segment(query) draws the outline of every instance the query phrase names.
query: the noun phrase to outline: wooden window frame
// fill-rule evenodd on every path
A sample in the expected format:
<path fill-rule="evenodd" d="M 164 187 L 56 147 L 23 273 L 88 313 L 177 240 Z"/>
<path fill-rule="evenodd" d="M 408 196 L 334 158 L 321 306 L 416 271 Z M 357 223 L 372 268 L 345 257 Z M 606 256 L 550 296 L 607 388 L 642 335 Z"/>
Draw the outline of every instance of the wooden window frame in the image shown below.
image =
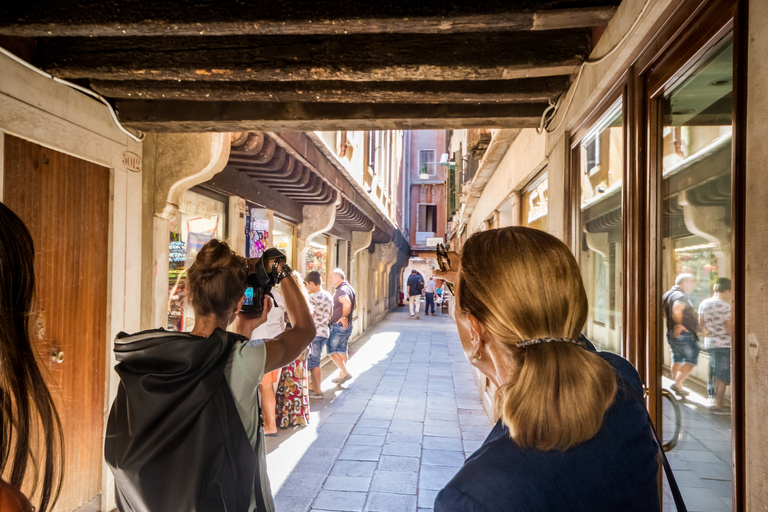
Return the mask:
<path fill-rule="evenodd" d="M 623 336 L 623 354 L 638 370 L 645 385 L 649 387 L 648 409 L 655 423 L 661 425 L 661 393 L 660 370 L 664 347 L 659 306 L 661 261 L 660 218 L 661 181 L 655 156 L 657 126 L 652 124 L 657 117 L 658 101 L 664 90 L 686 72 L 727 33 L 733 32 L 734 55 L 732 171 L 732 278 L 734 293 L 733 335 L 735 340 L 746 340 L 745 241 L 746 149 L 748 0 L 682 0 L 666 10 L 644 41 L 637 45 L 628 65 L 614 77 L 614 86 L 573 125 L 566 183 L 566 240 L 578 258 L 578 234 L 580 227 L 580 183 L 577 148 L 587 131 L 619 97 L 623 97 L 625 167 L 622 186 L 622 257 L 624 294 L 622 313 L 624 317 Z M 745 420 L 745 343 L 734 343 L 732 350 L 732 413 L 731 417 L 733 465 L 732 484 L 733 511 L 746 511 Z"/>

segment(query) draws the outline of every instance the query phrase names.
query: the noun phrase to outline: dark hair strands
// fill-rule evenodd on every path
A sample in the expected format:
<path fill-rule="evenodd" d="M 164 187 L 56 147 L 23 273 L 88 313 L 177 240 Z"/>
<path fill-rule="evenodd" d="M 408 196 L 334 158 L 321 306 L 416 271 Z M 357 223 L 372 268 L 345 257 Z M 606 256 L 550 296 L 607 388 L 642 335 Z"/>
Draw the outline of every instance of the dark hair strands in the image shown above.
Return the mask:
<path fill-rule="evenodd" d="M 550 343 L 521 348 L 515 346 L 518 341 L 547 337 L 577 338 L 587 319 L 588 303 L 577 262 L 566 246 L 552 235 L 528 228 L 510 227 L 478 233 L 468 239 L 463 249 L 461 265 L 462 271 L 457 293 L 462 310 L 477 317 L 494 339 L 506 346 L 518 369 L 517 375 L 509 377 L 509 382 L 497 391 L 497 409 L 516 443 L 521 447 L 545 450 L 564 450 L 591 438 L 599 431 L 605 412 L 612 403 L 616 392 L 616 378 L 611 366 L 597 355 L 575 345 Z"/>
<path fill-rule="evenodd" d="M 39 365 L 37 351 L 31 337 L 30 320 L 35 316 L 34 305 L 35 280 L 34 275 L 34 249 L 31 235 L 20 219 L 8 208 L 0 202 L 0 366 L 3 370 L 0 379 L 0 408 L 2 431 L 0 435 L 0 474 L 6 475 L 11 486 L 19 488 L 26 482 L 30 489 L 30 500 L 39 496 L 38 512 L 48 512 L 57 501 L 61 491 L 64 468 L 64 439 L 61 421 Z"/>

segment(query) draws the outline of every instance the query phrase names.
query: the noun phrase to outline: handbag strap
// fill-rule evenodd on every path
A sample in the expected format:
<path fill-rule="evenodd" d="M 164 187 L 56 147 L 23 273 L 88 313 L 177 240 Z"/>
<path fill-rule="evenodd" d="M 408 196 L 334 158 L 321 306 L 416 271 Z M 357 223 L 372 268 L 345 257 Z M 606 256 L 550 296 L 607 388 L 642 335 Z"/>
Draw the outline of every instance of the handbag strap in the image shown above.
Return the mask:
<path fill-rule="evenodd" d="M 663 448 L 663 444 L 659 437 L 649 413 L 645 405 L 645 400 L 640 397 L 632 388 L 626 385 L 625 388 L 642 406 L 646 413 L 649 425 L 654 435 L 654 441 L 657 446 L 668 482 L 678 512 L 687 512 L 687 508 L 685 504 L 681 493 Z"/>

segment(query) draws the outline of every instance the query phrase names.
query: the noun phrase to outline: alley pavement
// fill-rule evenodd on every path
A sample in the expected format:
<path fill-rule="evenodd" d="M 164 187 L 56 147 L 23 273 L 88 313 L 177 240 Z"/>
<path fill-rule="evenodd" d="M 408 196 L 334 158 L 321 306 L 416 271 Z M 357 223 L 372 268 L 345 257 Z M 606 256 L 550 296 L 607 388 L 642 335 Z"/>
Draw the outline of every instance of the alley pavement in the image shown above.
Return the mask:
<path fill-rule="evenodd" d="M 447 316 L 421 316 L 420 320 L 409 319 L 406 308 L 400 307 L 351 345 L 349 369 L 355 378 L 339 387 L 330 381 L 338 373 L 333 363 L 323 366 L 323 400 L 311 400 L 311 426 L 279 430 L 277 437 L 267 439 L 267 465 L 277 512 L 336 511 L 384 511 L 401 512 L 431 510 L 437 493 L 454 475 L 464 462 L 480 445 L 493 427 L 482 406 L 470 366 L 462 352 L 454 322 Z"/>

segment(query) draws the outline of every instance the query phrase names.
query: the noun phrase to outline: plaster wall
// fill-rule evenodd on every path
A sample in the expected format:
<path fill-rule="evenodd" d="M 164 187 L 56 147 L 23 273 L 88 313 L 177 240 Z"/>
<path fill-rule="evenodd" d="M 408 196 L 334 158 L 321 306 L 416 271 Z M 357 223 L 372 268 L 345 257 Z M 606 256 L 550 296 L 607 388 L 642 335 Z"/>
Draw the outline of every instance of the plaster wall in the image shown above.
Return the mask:
<path fill-rule="evenodd" d="M 106 358 L 102 363 L 106 367 L 104 416 L 104 429 L 109 406 L 116 393 L 118 378 L 112 369 L 115 364 L 111 342 L 119 331 L 138 331 L 140 325 L 141 267 L 142 227 L 141 221 L 142 201 L 142 173 L 129 170 L 123 163 L 123 152 L 128 151 L 141 156 L 142 144 L 130 138 L 116 126 L 106 106 L 92 98 L 43 76 L 0 53 L 0 131 L 35 143 L 109 168 L 111 177 L 109 253 L 107 321 Z M 101 510 L 115 509 L 113 478 L 104 464 L 102 470 Z M 2 191 L 3 161 L 0 157 L 0 191 Z"/>
<path fill-rule="evenodd" d="M 502 158 L 493 174 L 486 185 L 471 215 L 468 225 L 469 232 L 472 233 L 480 229 L 484 221 L 490 217 L 495 210 L 502 208 L 512 192 L 520 189 L 528 183 L 542 167 L 546 159 L 546 136 L 537 134 L 536 129 L 525 129 L 520 132 Z"/>

